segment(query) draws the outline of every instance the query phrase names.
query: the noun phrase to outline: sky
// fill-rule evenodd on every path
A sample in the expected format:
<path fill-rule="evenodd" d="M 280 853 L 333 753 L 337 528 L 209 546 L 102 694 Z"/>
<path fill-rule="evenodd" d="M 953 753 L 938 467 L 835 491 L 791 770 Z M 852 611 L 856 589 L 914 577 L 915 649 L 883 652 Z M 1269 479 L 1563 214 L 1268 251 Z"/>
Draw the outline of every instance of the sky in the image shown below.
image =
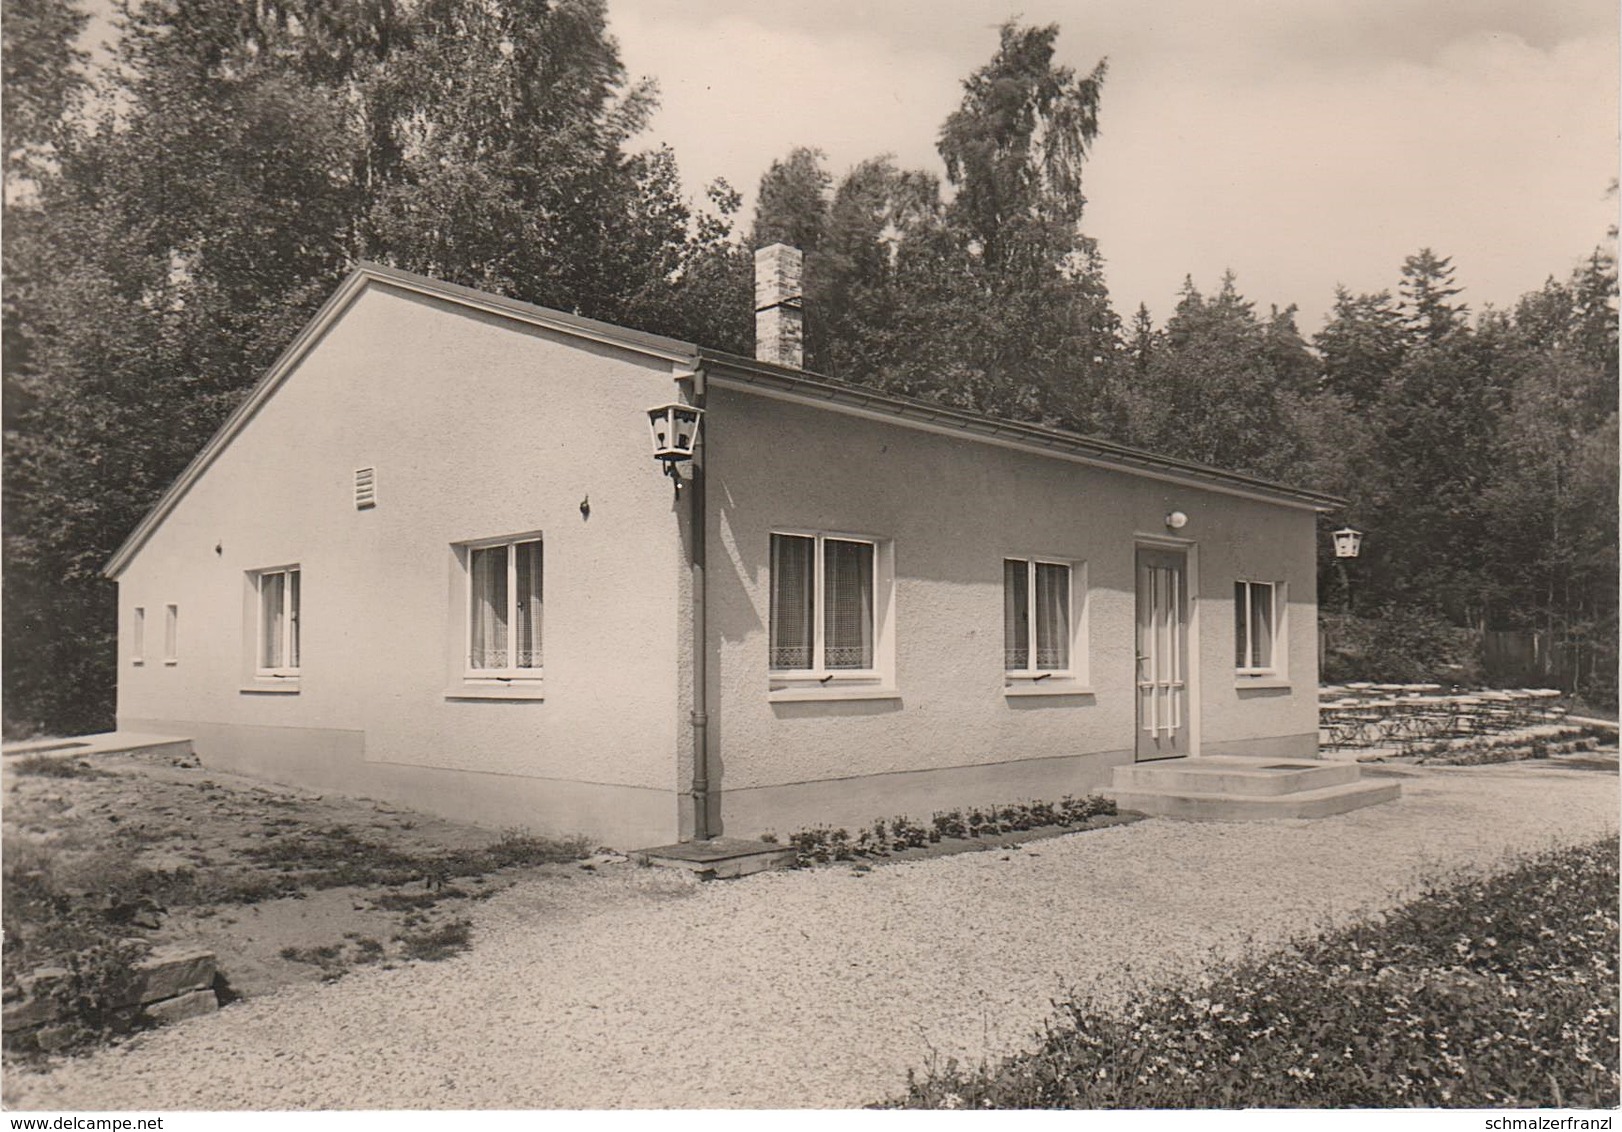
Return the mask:
<path fill-rule="evenodd" d="M 836 178 L 865 158 L 891 153 L 902 166 L 945 173 L 934 146 L 939 126 L 960 101 L 962 80 L 992 57 L 1003 20 L 1059 24 L 1058 60 L 1084 73 L 1107 58 L 1099 132 L 1083 183 L 1089 202 L 1082 228 L 1099 243 L 1114 306 L 1125 320 L 1144 302 L 1158 324 L 1171 314 L 1186 276 L 1211 293 L 1229 269 L 1259 310 L 1296 304 L 1303 334 L 1319 330 L 1339 284 L 1356 293 L 1398 289 L 1402 260 L 1426 246 L 1451 259 L 1471 310 L 1507 307 L 1552 276 L 1563 279 L 1605 236 L 1618 215 L 1619 101 L 1619 7 L 1614 0 L 1016 0 L 607 0 L 610 22 L 629 75 L 657 80 L 662 105 L 637 146 L 672 145 L 693 201 L 719 176 L 744 193 L 746 224 L 761 173 L 797 145 L 822 149 Z M 96 16 L 91 38 L 105 39 L 111 0 L 85 0 Z"/>
<path fill-rule="evenodd" d="M 692 195 L 720 176 L 751 198 L 763 171 L 797 144 L 822 149 L 836 178 L 864 158 L 891 153 L 903 166 L 945 172 L 933 145 L 940 125 L 961 98 L 961 81 L 992 56 L 1003 20 L 1059 24 L 1058 60 L 1084 72 L 1107 57 L 1100 130 L 1083 183 L 1089 202 L 1082 226 L 1099 244 L 1114 305 L 1125 319 L 1144 302 L 1158 324 L 1170 314 L 1186 275 L 1209 293 L 1229 268 L 1259 310 L 1296 303 L 1304 334 L 1320 328 L 1338 283 L 1357 293 L 1397 288 L 1403 258 L 1427 246 L 1452 259 L 1471 308 L 1505 307 L 1552 275 L 1562 278 L 1603 239 L 1619 208 L 1610 190 L 1618 165 L 1618 5 L 1609 0 L 1024 0 L 757 0 L 609 0 L 610 23 L 630 75 L 657 79 L 662 106 L 642 144 L 670 143 Z"/>

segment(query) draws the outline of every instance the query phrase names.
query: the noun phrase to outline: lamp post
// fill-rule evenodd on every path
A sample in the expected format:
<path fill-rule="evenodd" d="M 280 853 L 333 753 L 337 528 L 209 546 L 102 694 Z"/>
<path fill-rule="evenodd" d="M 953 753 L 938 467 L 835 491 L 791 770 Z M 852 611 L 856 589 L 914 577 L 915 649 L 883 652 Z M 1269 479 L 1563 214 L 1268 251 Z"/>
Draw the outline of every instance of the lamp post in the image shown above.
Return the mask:
<path fill-rule="evenodd" d="M 1332 532 L 1333 545 L 1346 596 L 1346 607 L 1349 614 L 1353 612 L 1353 600 L 1350 579 L 1345 560 L 1359 558 L 1363 532 L 1348 526 Z"/>

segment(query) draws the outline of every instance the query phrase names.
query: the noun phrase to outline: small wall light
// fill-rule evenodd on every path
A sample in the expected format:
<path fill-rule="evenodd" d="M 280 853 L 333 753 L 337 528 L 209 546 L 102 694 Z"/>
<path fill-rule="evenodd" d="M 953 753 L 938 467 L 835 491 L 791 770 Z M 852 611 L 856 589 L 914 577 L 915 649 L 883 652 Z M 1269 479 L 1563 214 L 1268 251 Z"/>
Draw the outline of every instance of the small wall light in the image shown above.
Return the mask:
<path fill-rule="evenodd" d="M 1357 558 L 1360 554 L 1360 548 L 1363 532 L 1347 526 L 1332 533 L 1335 554 L 1336 558 Z"/>
<path fill-rule="evenodd" d="M 1165 524 L 1169 529 L 1176 530 L 1180 530 L 1186 525 L 1188 518 L 1186 514 L 1180 511 L 1172 511 L 1165 516 Z"/>

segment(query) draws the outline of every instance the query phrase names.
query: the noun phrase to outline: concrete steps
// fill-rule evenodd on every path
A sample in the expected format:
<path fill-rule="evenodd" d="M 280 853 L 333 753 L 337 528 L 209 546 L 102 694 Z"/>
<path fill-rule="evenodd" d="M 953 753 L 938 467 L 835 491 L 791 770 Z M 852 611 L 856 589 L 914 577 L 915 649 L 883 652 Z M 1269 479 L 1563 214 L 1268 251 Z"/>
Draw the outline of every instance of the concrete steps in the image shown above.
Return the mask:
<path fill-rule="evenodd" d="M 1401 794 L 1399 783 L 1363 781 L 1357 764 L 1306 760 L 1225 757 L 1183 758 L 1116 767 L 1113 786 L 1104 792 L 1123 810 L 1195 820 L 1236 821 L 1323 817 L 1393 800 Z"/>

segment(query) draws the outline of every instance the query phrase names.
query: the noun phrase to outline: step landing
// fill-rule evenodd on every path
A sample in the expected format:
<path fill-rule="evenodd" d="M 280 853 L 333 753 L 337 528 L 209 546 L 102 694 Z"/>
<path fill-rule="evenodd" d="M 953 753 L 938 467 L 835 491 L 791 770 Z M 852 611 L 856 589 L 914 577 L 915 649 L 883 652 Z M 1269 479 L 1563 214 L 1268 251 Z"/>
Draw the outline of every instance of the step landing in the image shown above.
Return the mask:
<path fill-rule="evenodd" d="M 185 737 L 126 731 L 115 731 L 71 737 L 35 740 L 6 744 L 0 748 L 0 754 L 7 758 L 37 755 L 52 757 L 74 758 L 96 755 L 131 753 L 136 751 L 181 757 L 193 754 L 192 739 Z"/>
<path fill-rule="evenodd" d="M 1400 794 L 1399 783 L 1365 781 L 1357 764 L 1296 759 L 1272 759 L 1215 756 L 1182 758 L 1116 767 L 1113 786 L 1105 791 L 1122 810 L 1195 820 L 1238 821 L 1324 817 L 1396 799 Z"/>
<path fill-rule="evenodd" d="M 797 852 L 791 847 L 754 840 L 731 838 L 714 838 L 633 851 L 630 855 L 633 859 L 657 866 L 680 868 L 694 872 L 702 879 L 732 879 L 775 868 L 785 868 L 793 864 Z"/>

